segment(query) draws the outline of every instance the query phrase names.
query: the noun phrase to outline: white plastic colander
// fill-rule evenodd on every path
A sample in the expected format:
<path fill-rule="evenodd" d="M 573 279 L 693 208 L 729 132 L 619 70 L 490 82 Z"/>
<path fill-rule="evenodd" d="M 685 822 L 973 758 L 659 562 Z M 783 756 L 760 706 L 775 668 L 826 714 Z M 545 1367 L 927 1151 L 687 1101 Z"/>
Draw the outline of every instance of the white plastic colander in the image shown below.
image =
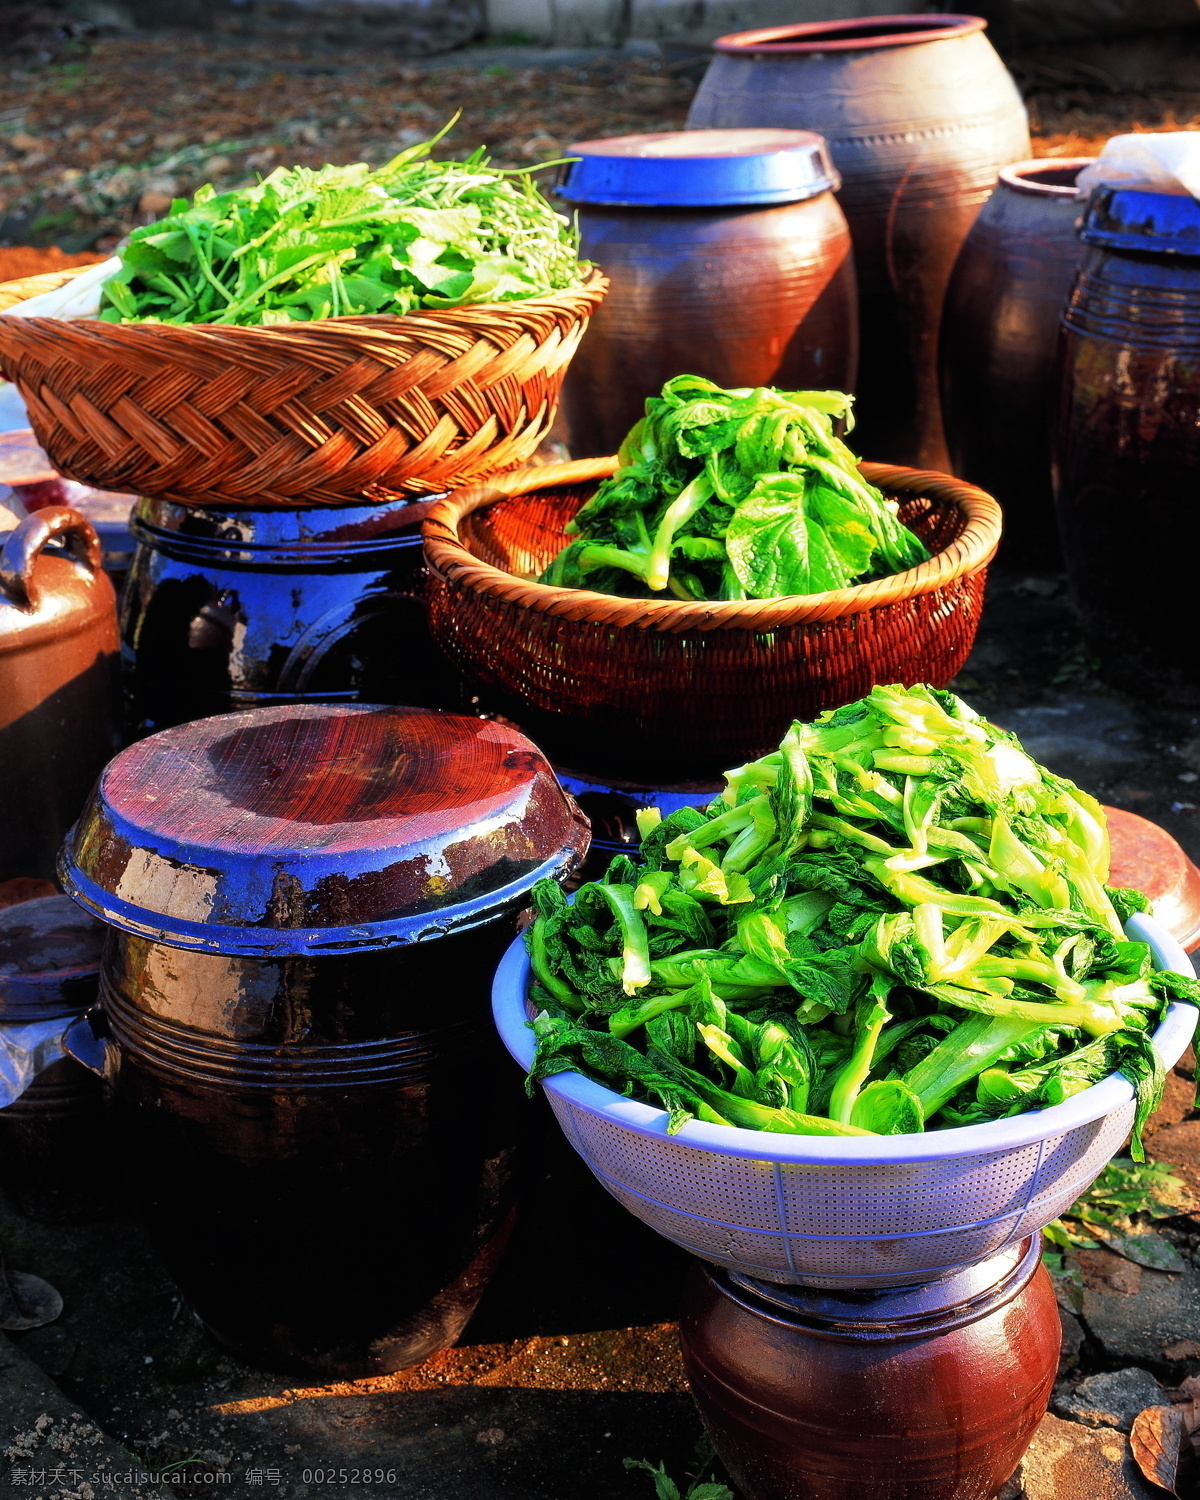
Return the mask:
<path fill-rule="evenodd" d="M 1134 1089 L 1116 1073 L 1056 1106 L 984 1124 L 911 1136 L 829 1137 L 778 1135 L 691 1121 L 672 1138 L 663 1110 L 628 1099 L 574 1071 L 542 1081 L 560 1126 L 597 1178 L 624 1206 L 661 1234 L 705 1260 L 774 1282 L 826 1287 L 898 1286 L 933 1280 L 1018 1242 L 1059 1216 L 1089 1186 L 1128 1135 L 1134 1115 Z M 536 1049 L 526 999 L 531 967 L 520 938 L 507 951 L 494 979 L 493 1011 L 502 1039 L 516 1061 L 528 1070 Z M 1158 921 L 1137 915 L 1125 926 L 1129 937 L 1149 943 L 1158 969 L 1194 973 L 1186 954 Z M 1195 1030 L 1198 1012 L 1191 1004 L 1173 1003 L 1153 1039 L 1167 1069 L 1179 1060 Z"/>

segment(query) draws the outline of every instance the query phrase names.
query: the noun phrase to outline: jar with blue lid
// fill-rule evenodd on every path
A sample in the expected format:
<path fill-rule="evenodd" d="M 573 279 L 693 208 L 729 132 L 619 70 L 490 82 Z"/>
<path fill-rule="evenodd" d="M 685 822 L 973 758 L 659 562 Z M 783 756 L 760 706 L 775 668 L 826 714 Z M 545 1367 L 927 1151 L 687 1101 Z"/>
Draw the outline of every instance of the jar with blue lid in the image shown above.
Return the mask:
<path fill-rule="evenodd" d="M 1135 693 L 1163 695 L 1180 705 L 1200 706 L 1200 661 L 1195 650 L 1194 559 L 1200 546 L 1200 511 L 1194 500 L 1200 449 L 1200 204 L 1189 195 L 1098 186 L 1088 200 L 1079 229 L 1084 251 L 1063 319 L 1054 446 L 1056 507 L 1069 579 L 1089 648 L 1109 680 Z"/>
<path fill-rule="evenodd" d="M 853 389 L 858 355 L 856 292 L 849 229 L 833 195 L 840 184 L 822 137 L 802 130 L 739 129 L 672 132 L 587 141 L 569 147 L 573 161 L 558 191 L 578 217 L 582 256 L 598 264 L 610 281 L 610 292 L 589 326 L 563 386 L 563 409 L 571 452 L 578 457 L 609 455 L 643 413 L 645 400 L 676 374 L 700 374 L 726 387 Z"/>

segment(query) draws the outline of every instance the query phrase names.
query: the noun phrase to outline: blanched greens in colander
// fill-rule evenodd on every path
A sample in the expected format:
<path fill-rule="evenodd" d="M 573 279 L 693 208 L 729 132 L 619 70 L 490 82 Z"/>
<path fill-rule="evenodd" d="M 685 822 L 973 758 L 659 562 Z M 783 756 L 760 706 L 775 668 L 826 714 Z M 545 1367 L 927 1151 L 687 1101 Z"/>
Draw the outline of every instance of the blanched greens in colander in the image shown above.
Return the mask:
<path fill-rule="evenodd" d="M 1149 1035 L 1172 999 L 1200 1000 L 1197 980 L 1152 970 L 1148 945 L 1125 939 L 1121 919 L 1148 906 L 1139 892 L 1107 889 L 1109 850 L 1103 810 L 1089 795 L 1034 763 L 1014 737 L 993 727 L 949 691 L 878 686 L 863 700 L 790 729 L 777 752 L 727 773 L 724 793 L 706 809 L 639 815 L 643 844 L 638 859 L 616 856 L 603 880 L 582 886 L 571 905 L 549 879 L 535 887 L 536 918 L 528 931 L 538 1044 L 530 1081 L 572 1068 L 669 1112 L 672 1132 L 691 1119 L 776 1132 L 810 1134 L 906 1133 L 981 1122 L 1059 1103 L 1117 1069 L 1138 1094 L 1132 1151 L 1140 1159 L 1140 1128 L 1162 1094 L 1163 1071 Z"/>
<path fill-rule="evenodd" d="M 930 557 L 925 544 L 898 519 L 896 504 L 863 479 L 854 456 L 834 430 L 835 420 L 852 427 L 852 397 L 836 391 L 785 392 L 767 388 L 726 390 L 699 376 L 682 375 L 669 380 L 621 445 L 618 469 L 579 510 L 565 530 L 575 538 L 551 561 L 540 581 L 620 595 L 740 601 L 822 592 L 905 570 Z"/>

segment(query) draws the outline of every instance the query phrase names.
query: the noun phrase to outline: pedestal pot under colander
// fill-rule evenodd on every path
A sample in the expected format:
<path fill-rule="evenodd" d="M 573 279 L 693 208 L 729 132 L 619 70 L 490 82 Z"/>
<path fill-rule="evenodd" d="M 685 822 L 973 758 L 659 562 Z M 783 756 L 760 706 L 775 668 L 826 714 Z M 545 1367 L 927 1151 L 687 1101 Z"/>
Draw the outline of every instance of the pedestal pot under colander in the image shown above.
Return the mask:
<path fill-rule="evenodd" d="M 586 822 L 531 742 L 506 726 L 405 708 L 288 706 L 218 717 L 164 731 L 126 750 L 107 767 L 65 853 L 62 876 L 73 896 L 114 928 L 102 977 L 102 1008 L 112 1039 L 106 1057 L 148 1227 L 166 1264 L 218 1342 L 249 1362 L 352 1378 L 413 1364 L 455 1340 L 477 1302 L 507 1233 L 524 1107 L 519 1083 L 498 1050 L 487 1017 L 487 983 L 535 879 L 566 876 L 587 848 Z"/>
<path fill-rule="evenodd" d="M 217 713 L 287 702 L 365 702 L 454 707 L 454 676 L 437 652 L 426 629 L 419 524 L 429 507 L 427 502 L 375 502 L 353 506 L 214 510 L 143 498 L 130 521 L 139 544 L 122 599 L 122 652 L 129 729 L 142 734 Z"/>
<path fill-rule="evenodd" d="M 744 1500 L 837 1500 L 860 1495 L 875 1500 L 990 1500 L 1013 1472 L 1045 1411 L 1057 1370 L 1061 1333 L 1054 1289 L 1039 1261 L 1039 1234 L 947 1279 L 920 1286 L 855 1293 L 783 1287 L 712 1267 L 695 1267 L 680 1315 L 684 1362 L 695 1399 L 715 1446 Z"/>

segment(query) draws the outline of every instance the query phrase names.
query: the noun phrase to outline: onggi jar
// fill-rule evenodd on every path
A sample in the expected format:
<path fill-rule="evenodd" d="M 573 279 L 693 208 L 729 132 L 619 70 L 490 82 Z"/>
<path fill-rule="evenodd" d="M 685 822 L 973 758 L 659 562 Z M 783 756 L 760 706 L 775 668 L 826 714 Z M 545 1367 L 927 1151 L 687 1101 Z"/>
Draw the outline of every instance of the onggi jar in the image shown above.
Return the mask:
<path fill-rule="evenodd" d="M 849 229 L 833 194 L 840 185 L 822 137 L 804 130 L 736 129 L 650 134 L 581 142 L 568 149 L 578 157 L 559 192 L 577 212 L 583 258 L 597 263 L 610 282 L 609 294 L 591 321 L 563 385 L 562 406 L 573 457 L 612 454 L 666 380 L 682 373 L 702 375 L 725 387 L 775 386 L 784 389 L 853 389 L 858 363 L 857 297 Z"/>

